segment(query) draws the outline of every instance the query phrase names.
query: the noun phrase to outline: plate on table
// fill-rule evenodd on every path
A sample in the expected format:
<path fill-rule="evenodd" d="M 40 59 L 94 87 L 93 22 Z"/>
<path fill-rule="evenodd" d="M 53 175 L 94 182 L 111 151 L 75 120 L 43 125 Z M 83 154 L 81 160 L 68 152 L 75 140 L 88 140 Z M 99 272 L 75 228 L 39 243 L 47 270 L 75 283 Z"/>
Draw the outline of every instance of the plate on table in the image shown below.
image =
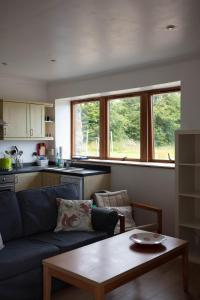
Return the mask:
<path fill-rule="evenodd" d="M 136 243 L 138 244 L 145 245 L 153 245 L 162 243 L 165 239 L 165 236 L 157 233 L 147 232 L 142 232 L 140 233 L 136 233 L 130 236 L 130 239 Z"/>

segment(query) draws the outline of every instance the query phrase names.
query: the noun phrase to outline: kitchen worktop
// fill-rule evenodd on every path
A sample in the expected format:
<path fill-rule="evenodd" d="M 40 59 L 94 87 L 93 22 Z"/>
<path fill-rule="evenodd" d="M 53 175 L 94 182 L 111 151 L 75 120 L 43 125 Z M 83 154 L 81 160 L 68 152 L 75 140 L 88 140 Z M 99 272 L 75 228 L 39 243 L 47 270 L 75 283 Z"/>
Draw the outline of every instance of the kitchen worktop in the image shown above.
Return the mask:
<path fill-rule="evenodd" d="M 30 164 L 24 164 L 23 168 L 14 169 L 10 171 L 0 171 L 0 175 L 18 174 L 21 173 L 41 172 L 45 172 L 56 173 L 64 175 L 76 176 L 81 177 L 97 175 L 102 174 L 110 173 L 110 168 L 108 167 L 91 166 L 85 165 L 87 166 L 81 165 L 82 166 L 77 165 L 73 166 L 77 169 L 73 169 L 59 168 L 52 165 L 45 167 L 38 166 L 34 166 Z"/>

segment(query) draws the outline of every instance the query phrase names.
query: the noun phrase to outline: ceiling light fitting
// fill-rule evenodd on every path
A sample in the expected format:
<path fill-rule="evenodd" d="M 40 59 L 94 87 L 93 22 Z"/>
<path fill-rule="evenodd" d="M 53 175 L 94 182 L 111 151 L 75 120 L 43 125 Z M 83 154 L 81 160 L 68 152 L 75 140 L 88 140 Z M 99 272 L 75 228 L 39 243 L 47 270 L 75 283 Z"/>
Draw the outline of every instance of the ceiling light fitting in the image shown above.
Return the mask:
<path fill-rule="evenodd" d="M 176 29 L 176 26 L 172 24 L 168 25 L 166 27 L 167 30 L 171 31 Z"/>

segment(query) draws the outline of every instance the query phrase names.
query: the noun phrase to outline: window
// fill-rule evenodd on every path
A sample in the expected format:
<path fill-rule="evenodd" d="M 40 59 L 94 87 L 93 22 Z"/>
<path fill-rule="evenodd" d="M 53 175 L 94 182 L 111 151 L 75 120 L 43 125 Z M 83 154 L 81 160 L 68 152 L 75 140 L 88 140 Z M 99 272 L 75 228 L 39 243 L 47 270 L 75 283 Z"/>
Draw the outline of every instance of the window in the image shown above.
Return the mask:
<path fill-rule="evenodd" d="M 126 97 L 128 98 L 109 100 L 108 103 L 108 120 L 109 148 L 109 152 L 108 156 L 111 158 L 125 158 L 140 159 L 140 97 Z"/>
<path fill-rule="evenodd" d="M 181 95 L 180 88 L 165 89 L 157 91 L 147 91 L 135 94 L 102 97 L 93 100 L 75 101 L 71 102 L 72 118 L 72 129 L 71 133 L 72 141 L 72 156 L 83 156 L 94 157 L 104 159 L 132 160 L 149 161 L 162 161 L 171 162 L 175 156 L 175 142 L 174 133 L 180 126 L 180 101 Z"/>
<path fill-rule="evenodd" d="M 178 91 L 174 92 L 161 93 L 152 95 L 153 119 L 153 137 L 154 153 L 153 158 L 157 160 L 169 160 L 167 159 L 175 160 L 175 144 L 174 133 L 180 126 L 180 92 Z"/>
<path fill-rule="evenodd" d="M 99 147 L 100 125 L 100 106 L 99 101 L 91 101 L 87 102 L 84 102 L 74 105 L 73 114 L 73 154 L 76 156 L 88 156 L 99 157 Z"/>

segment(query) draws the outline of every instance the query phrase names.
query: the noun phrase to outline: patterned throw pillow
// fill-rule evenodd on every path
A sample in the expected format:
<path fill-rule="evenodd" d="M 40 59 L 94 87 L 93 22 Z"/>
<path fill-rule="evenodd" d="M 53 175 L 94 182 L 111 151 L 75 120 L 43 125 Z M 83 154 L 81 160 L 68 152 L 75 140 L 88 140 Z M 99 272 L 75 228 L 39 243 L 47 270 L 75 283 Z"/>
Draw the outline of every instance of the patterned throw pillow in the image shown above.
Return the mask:
<path fill-rule="evenodd" d="M 92 201 L 90 200 L 67 200 L 59 198 L 57 198 L 58 204 L 59 204 L 58 211 L 57 225 L 55 229 L 54 230 L 55 232 L 63 230 L 64 231 L 93 231 L 92 227 L 91 218 Z"/>
<path fill-rule="evenodd" d="M 0 232 L 0 250 L 4 248 L 4 246 L 1 234 Z"/>
<path fill-rule="evenodd" d="M 120 214 L 124 215 L 125 219 L 125 231 L 127 231 L 131 230 L 136 227 L 135 221 L 134 220 L 132 216 L 132 207 L 130 206 L 119 206 L 117 207 L 108 207 L 106 208 L 111 209 L 116 211 Z M 120 233 L 120 222 L 119 220 L 115 228 L 115 234 L 118 233 Z"/>
<path fill-rule="evenodd" d="M 102 193 L 95 193 L 95 200 L 98 207 L 111 207 L 126 206 L 130 204 L 130 201 L 127 192 L 127 190 L 121 190 L 121 191 Z"/>

